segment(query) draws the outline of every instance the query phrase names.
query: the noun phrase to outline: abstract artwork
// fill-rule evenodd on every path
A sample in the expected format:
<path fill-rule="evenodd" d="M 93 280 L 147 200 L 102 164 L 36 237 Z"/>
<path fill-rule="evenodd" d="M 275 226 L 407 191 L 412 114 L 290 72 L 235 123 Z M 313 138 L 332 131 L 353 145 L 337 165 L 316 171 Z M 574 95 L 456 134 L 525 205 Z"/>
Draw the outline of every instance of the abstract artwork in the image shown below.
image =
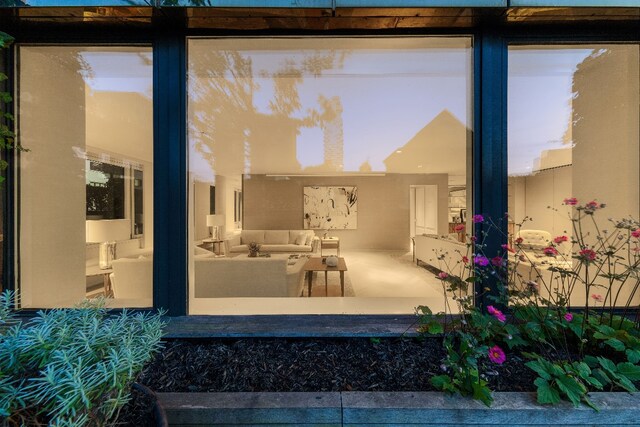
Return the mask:
<path fill-rule="evenodd" d="M 357 187 L 353 186 L 346 186 L 342 187 L 334 186 L 304 186 L 304 229 L 357 229 Z"/>

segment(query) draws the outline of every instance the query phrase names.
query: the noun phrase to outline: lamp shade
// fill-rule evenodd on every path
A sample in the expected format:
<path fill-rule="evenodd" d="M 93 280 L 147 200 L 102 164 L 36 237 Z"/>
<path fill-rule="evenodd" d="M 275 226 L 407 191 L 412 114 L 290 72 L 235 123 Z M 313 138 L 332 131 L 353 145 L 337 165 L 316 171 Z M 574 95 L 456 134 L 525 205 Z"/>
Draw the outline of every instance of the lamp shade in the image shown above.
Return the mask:
<path fill-rule="evenodd" d="M 216 215 L 207 215 L 206 219 L 207 223 L 207 226 L 211 227 L 224 225 L 225 221 L 225 219 L 224 215 L 218 214 Z"/>
<path fill-rule="evenodd" d="M 130 221 L 125 219 L 126 220 L 86 220 L 86 243 L 92 243 L 126 240 L 130 238 Z"/>

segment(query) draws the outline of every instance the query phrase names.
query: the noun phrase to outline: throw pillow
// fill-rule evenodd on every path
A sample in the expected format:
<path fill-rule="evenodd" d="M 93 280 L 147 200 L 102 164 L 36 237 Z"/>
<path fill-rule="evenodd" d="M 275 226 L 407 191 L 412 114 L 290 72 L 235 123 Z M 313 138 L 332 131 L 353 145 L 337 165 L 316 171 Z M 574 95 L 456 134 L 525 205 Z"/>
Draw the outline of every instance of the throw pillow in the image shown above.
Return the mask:
<path fill-rule="evenodd" d="M 311 233 L 307 233 L 306 236 L 305 245 L 307 246 L 311 246 L 311 244 L 315 235 L 313 232 L 309 232 Z"/>
<path fill-rule="evenodd" d="M 305 233 L 300 233 L 296 239 L 295 242 L 296 245 L 305 245 L 307 235 L 306 237 Z"/>

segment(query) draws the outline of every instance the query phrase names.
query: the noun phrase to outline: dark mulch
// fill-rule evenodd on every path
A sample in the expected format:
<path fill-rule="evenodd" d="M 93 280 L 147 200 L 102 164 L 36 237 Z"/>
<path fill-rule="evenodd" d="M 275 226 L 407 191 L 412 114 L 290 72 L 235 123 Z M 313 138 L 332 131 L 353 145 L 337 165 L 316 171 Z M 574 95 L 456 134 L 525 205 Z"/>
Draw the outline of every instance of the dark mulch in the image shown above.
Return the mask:
<path fill-rule="evenodd" d="M 440 339 L 375 339 L 351 338 L 347 339 L 250 339 L 191 341 L 177 340 L 167 342 L 163 350 L 145 369 L 137 380 L 157 392 L 281 392 L 354 391 L 433 391 L 429 378 L 442 373 L 441 362 L 445 354 Z M 492 389 L 498 391 L 533 391 L 534 372 L 524 366 L 525 360 L 517 354 L 508 354 L 504 365 L 487 364 L 482 370 L 487 375 Z M 123 416 L 128 416 L 132 408 L 127 408 Z"/>

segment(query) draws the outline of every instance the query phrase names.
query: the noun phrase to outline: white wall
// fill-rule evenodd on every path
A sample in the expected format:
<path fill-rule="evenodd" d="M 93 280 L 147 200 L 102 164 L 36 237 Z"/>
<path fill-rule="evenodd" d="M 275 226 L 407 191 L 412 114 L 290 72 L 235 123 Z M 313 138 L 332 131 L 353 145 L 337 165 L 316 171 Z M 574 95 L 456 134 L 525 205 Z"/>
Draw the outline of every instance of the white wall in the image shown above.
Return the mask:
<path fill-rule="evenodd" d="M 86 215 L 85 172 L 85 160 L 76 153 L 84 149 L 85 141 L 84 83 L 78 73 L 69 73 L 66 61 L 74 60 L 68 48 L 34 47 L 20 47 L 20 69 L 27 71 L 20 74 L 20 141 L 30 152 L 21 154 L 20 172 L 20 276 L 22 303 L 23 307 L 39 307 L 72 306 L 85 296 L 85 219 Z"/>

